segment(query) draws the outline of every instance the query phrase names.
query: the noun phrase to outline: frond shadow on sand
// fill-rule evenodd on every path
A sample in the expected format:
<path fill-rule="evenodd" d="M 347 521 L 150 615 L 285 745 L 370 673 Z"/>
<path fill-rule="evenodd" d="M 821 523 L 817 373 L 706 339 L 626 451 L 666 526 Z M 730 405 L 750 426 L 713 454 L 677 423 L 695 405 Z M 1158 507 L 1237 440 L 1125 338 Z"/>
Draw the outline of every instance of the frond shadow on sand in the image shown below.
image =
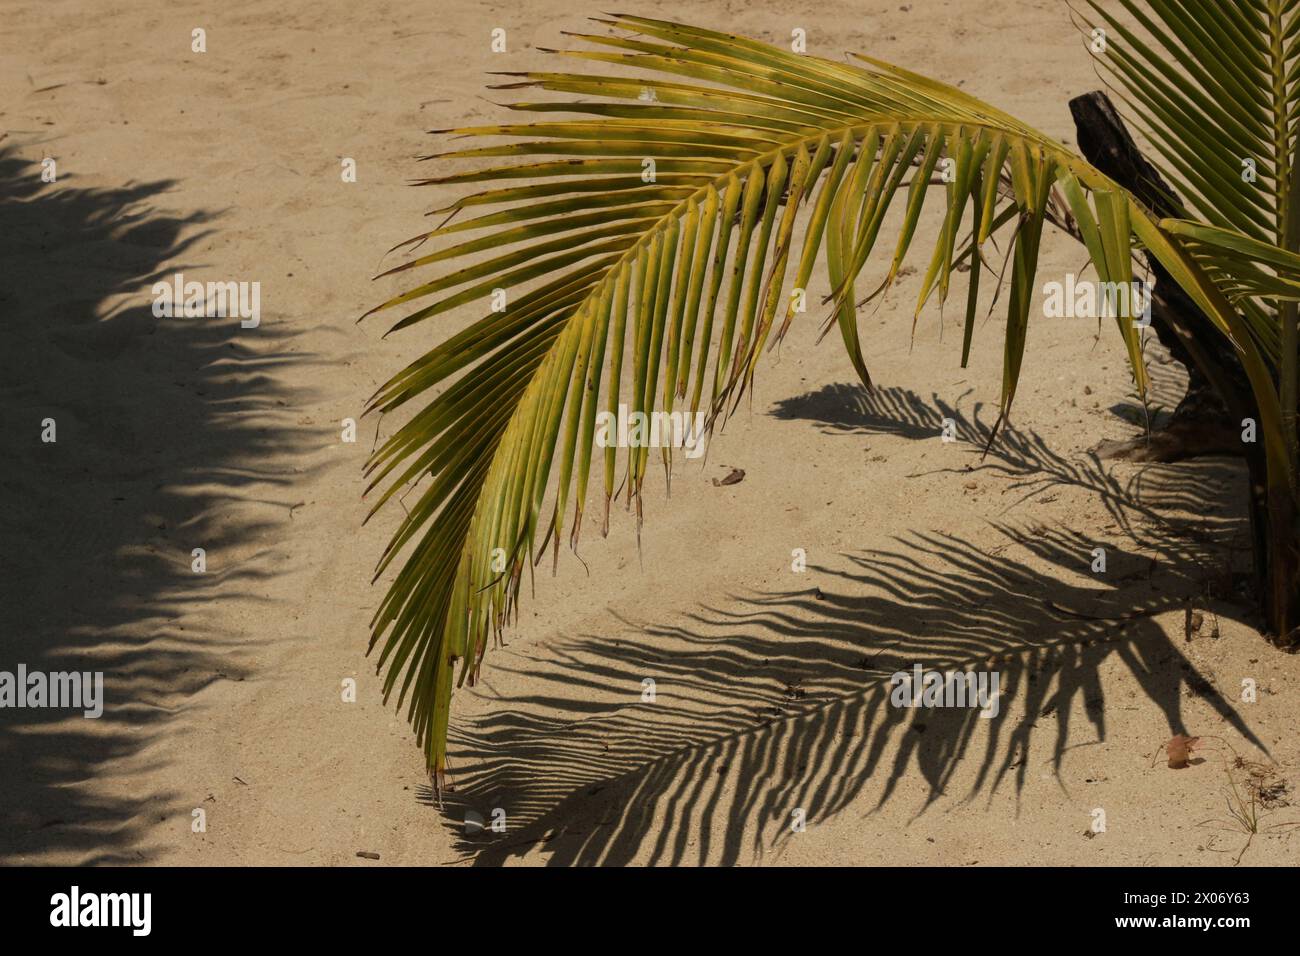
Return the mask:
<path fill-rule="evenodd" d="M 824 567 L 809 566 L 803 589 L 739 594 L 670 622 L 614 622 L 611 634 L 559 639 L 531 652 L 500 651 L 493 666 L 527 673 L 532 693 L 495 700 L 490 715 L 453 724 L 454 789 L 445 807 L 445 820 L 476 865 L 493 865 L 542 845 L 551 865 L 752 861 L 780 845 L 795 807 L 812 822 L 841 812 L 865 795 L 877 809 L 896 795 L 903 775 L 918 772 L 926 783 L 925 807 L 957 790 L 969 801 L 1010 786 L 1019 795 L 1032 759 L 1059 769 L 1071 732 L 1071 714 L 1085 714 L 1097 742 L 1106 740 L 1107 694 L 1098 669 L 1112 657 L 1126 666 L 1173 733 L 1186 733 L 1183 701 L 1193 695 L 1207 701 L 1246 741 L 1264 747 L 1230 704 L 1153 619 L 1195 600 L 1211 601 L 1221 615 L 1248 617 L 1241 567 L 1247 548 L 1242 517 L 1225 506 L 1242 477 L 1238 463 L 1218 460 L 1144 468 L 1125 481 L 1092 455 L 1067 460 L 1032 433 L 1007 431 L 981 460 L 989 429 L 979 405 L 969 411 L 902 390 L 835 386 L 777 407 L 778 417 L 813 419 L 828 431 L 932 438 L 947 417 L 972 451 L 971 472 L 1007 484 L 1010 498 L 1023 501 L 1063 486 L 1084 489 L 1105 506 L 1108 568 L 1104 581 L 1078 575 L 1097 539 L 1066 527 L 997 521 L 978 539 L 937 532 L 910 532 L 883 549 L 845 553 Z M 990 720 L 971 709 L 905 709 L 889 706 L 890 675 L 919 663 L 930 669 L 997 669 L 1006 706 Z M 494 808 L 507 811 L 508 832 L 490 830 Z M 655 679 L 655 701 L 640 700 L 642 680 Z"/>

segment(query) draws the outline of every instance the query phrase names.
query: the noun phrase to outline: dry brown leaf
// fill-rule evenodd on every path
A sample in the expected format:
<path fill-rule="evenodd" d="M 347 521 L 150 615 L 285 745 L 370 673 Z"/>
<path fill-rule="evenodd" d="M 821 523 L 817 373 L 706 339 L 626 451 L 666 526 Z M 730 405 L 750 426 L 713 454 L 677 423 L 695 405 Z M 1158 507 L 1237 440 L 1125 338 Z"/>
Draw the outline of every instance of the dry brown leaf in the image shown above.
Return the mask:
<path fill-rule="evenodd" d="M 720 480 L 715 478 L 713 481 L 714 486 L 724 486 L 736 484 L 742 481 L 746 475 L 744 469 L 733 468 L 725 477 Z"/>

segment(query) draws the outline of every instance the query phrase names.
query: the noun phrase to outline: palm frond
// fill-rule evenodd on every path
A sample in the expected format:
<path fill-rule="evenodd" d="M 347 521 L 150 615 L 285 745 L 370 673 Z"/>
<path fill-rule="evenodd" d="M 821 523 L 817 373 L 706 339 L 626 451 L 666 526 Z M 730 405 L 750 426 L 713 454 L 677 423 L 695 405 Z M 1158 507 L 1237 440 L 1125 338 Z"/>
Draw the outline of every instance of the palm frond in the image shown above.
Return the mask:
<path fill-rule="evenodd" d="M 648 78 L 556 73 L 512 74 L 506 89 L 534 88 L 578 97 L 561 103 L 520 103 L 515 110 L 594 116 L 444 131 L 452 136 L 507 138 L 512 142 L 439 154 L 439 160 L 472 160 L 472 168 L 423 180 L 429 184 L 495 183 L 440 210 L 451 217 L 483 205 L 497 211 L 442 225 L 402 245 L 451 242 L 392 271 L 444 264 L 450 269 L 371 311 L 422 303 L 392 327 L 404 328 L 504 294 L 509 304 L 456 333 L 396 374 L 370 401 L 383 414 L 422 403 L 375 452 L 368 467 L 371 489 L 387 483 L 373 510 L 413 483 L 424 486 L 381 558 L 376 578 L 405 556 L 372 622 L 386 696 L 397 690 L 440 781 L 453 684 L 474 681 L 489 643 L 516 609 L 522 581 L 550 542 L 557 550 L 567 513 L 575 548 L 587 505 L 592 458 L 603 443 L 604 529 L 616 490 L 619 451 L 601 439 L 600 415 L 626 402 L 634 413 L 707 414 L 710 426 L 745 392 L 761 352 L 790 329 L 819 255 L 824 252 L 832 287 L 824 301 L 863 383 L 871 383 L 857 323 L 857 283 L 896 196 L 906 196 L 887 275 L 871 296 L 890 286 L 913 242 L 928 195 L 938 190 L 946 202 L 915 309 L 948 296 L 954 263 L 971 263 L 962 360 L 969 351 L 982 263 L 980 247 L 1004 223 L 1012 228 L 1001 414 L 1010 409 L 1020 372 L 1043 225 L 1060 189 L 1104 281 L 1130 282 L 1132 242 L 1149 248 L 1227 336 L 1254 355 L 1250 329 L 1202 268 L 1133 198 L 1059 143 L 959 90 L 864 56 L 852 65 L 799 55 L 724 33 L 639 17 L 597 21 L 623 33 L 583 37 L 598 48 L 561 54 L 651 74 Z M 640 523 L 650 447 L 634 438 L 622 456 L 627 497 Z M 1120 320 L 1138 384 L 1146 384 L 1136 329 Z M 506 165 L 480 165 L 496 157 L 521 161 Z M 475 252 L 490 258 L 452 266 Z"/>
<path fill-rule="evenodd" d="M 1100 71 L 1118 87 L 1129 112 L 1158 154 L 1164 176 L 1181 194 L 1189 209 L 1211 224 L 1280 244 L 1294 199 L 1294 142 L 1300 118 L 1300 5 L 1296 0 L 1120 0 L 1110 3 L 1082 0 L 1078 18 L 1087 29 L 1106 31 L 1091 48 Z"/>
<path fill-rule="evenodd" d="M 1300 301 L 1300 254 L 1288 251 L 1269 242 L 1262 242 L 1236 231 L 1189 220 L 1165 219 L 1159 224 L 1166 233 L 1180 237 L 1182 245 L 1233 302 L 1240 306 L 1253 299 L 1272 299 Z M 1277 343 L 1274 338 L 1272 345 L 1276 354 Z"/>

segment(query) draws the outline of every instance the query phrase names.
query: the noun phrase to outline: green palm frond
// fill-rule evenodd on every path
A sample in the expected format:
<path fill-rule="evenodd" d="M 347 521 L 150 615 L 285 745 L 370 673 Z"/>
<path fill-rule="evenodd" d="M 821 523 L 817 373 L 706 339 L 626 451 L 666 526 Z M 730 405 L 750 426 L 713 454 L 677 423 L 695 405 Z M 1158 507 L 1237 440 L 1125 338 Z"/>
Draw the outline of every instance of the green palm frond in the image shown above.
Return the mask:
<path fill-rule="evenodd" d="M 516 111 L 589 116 L 445 131 L 456 136 L 510 140 L 439 155 L 474 162 L 470 169 L 423 180 L 430 184 L 493 184 L 440 210 L 452 219 L 403 245 L 447 244 L 392 271 L 443 265 L 434 277 L 372 311 L 420 304 L 392 327 L 397 330 L 505 294 L 508 305 L 458 332 L 396 374 L 372 399 L 369 408 L 386 414 L 418 401 L 405 423 L 375 451 L 368 468 L 371 488 L 386 484 L 374 510 L 416 481 L 423 489 L 381 558 L 376 578 L 405 556 L 372 623 L 386 695 L 397 692 L 440 780 L 453 684 L 474 680 L 489 642 L 515 610 L 523 577 L 570 524 L 574 547 L 584 518 L 600 412 L 705 413 L 711 423 L 744 394 L 761 353 L 790 328 L 819 255 L 824 255 L 833 288 L 824 303 L 863 382 L 871 382 L 857 327 L 858 281 L 895 199 L 902 196 L 902 226 L 888 247 L 889 269 L 867 299 L 891 285 L 918 231 L 927 197 L 938 191 L 945 203 L 915 309 L 947 297 L 954 263 L 970 261 L 963 352 L 969 350 L 983 261 L 979 247 L 1005 223 L 1012 230 L 1001 412 L 1009 411 L 1020 374 L 1043 224 L 1053 203 L 1070 207 L 1102 281 L 1130 282 L 1134 242 L 1150 250 L 1243 354 L 1253 382 L 1268 379 L 1255 332 L 1196 258 L 1133 198 L 1061 144 L 959 90 L 864 56 L 850 66 L 713 31 L 632 16 L 598 22 L 624 30 L 620 35 L 582 37 L 598 48 L 561 54 L 651 74 L 648 78 L 556 73 L 513 74 L 507 89 L 535 88 L 576 97 L 564 102 L 517 103 Z M 650 448 L 634 443 L 622 454 L 627 501 L 636 505 L 638 529 Z M 604 528 L 616 490 L 619 451 L 603 448 Z M 1137 330 L 1124 318 L 1118 322 L 1140 387 L 1145 384 Z"/>
<path fill-rule="evenodd" d="M 1092 47 L 1099 69 L 1121 89 L 1129 112 L 1158 154 L 1163 173 L 1193 211 L 1211 224 L 1281 244 L 1294 199 L 1294 139 L 1300 120 L 1300 3 L 1292 0 L 1156 0 L 1085 0 L 1076 7 L 1086 28 L 1106 31 Z"/>
<path fill-rule="evenodd" d="M 1181 239 L 1181 244 L 1229 299 L 1240 308 L 1256 300 L 1300 301 L 1300 254 L 1282 249 L 1270 242 L 1262 242 L 1238 232 L 1194 221 L 1167 219 L 1160 223 L 1162 230 Z M 1278 355 L 1278 338 L 1272 337 L 1270 357 Z"/>

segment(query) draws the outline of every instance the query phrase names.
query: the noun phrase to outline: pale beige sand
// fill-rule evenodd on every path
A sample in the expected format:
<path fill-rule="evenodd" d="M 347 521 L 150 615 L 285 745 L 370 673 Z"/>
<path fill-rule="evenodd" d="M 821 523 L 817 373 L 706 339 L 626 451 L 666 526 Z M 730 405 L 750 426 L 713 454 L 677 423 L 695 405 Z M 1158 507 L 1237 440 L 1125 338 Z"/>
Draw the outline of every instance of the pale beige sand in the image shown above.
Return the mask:
<path fill-rule="evenodd" d="M 110 709 L 100 721 L 3 714 L 0 855 L 5 861 L 367 865 L 448 863 L 1231 864 L 1246 838 L 1202 822 L 1226 819 L 1227 778 L 1216 758 L 1176 773 L 1155 754 L 1174 731 L 1214 736 L 1293 780 L 1300 771 L 1294 727 L 1300 662 L 1267 646 L 1236 606 L 1200 596 L 1244 545 L 1238 468 L 1214 460 L 1179 468 L 1098 467 L 1084 453 L 1101 438 L 1133 435 L 1128 378 L 1116 338 L 1081 320 L 1034 321 L 1014 429 L 981 466 L 970 440 L 991 424 L 999 387 L 1001 308 L 980 334 L 969 370 L 959 368 L 960 305 L 926 312 L 908 349 L 914 275 L 867 324 L 869 364 L 882 390 L 865 398 L 835 337 L 816 346 L 813 314 L 762 368 L 754 397 L 699 463 L 677 470 L 669 503 L 655 482 L 639 557 L 632 521 L 620 514 L 607 541 L 590 526 L 578 561 L 565 551 L 556 580 L 543 572 L 506 649 L 490 652 L 482 685 L 455 698 L 453 792 L 443 814 L 431 802 L 420 753 L 364 655 L 369 617 L 383 593 L 368 577 L 400 510 L 361 530 L 360 470 L 376 426 L 344 445 L 338 427 L 375 387 L 452 323 L 380 340 L 384 320 L 352 321 L 398 284 L 370 282 L 385 248 L 419 230 L 445 194 L 405 187 L 434 143 L 422 130 L 499 117 L 483 71 L 557 68 L 533 46 L 558 46 L 600 7 L 550 0 L 501 5 L 270 0 L 213 5 L 9 0 L 0 37 L 4 350 L 5 522 L 5 668 L 19 661 L 107 670 Z M 1051 0 L 757 3 L 642 3 L 635 9 L 782 42 L 803 26 L 813 53 L 868 52 L 956 82 L 1057 136 L 1071 136 L 1067 99 L 1098 85 L 1063 5 Z M 902 712 L 882 702 L 882 680 L 894 667 L 995 658 L 1009 686 L 999 720 L 980 720 L 967 711 Z M 182 269 L 188 278 L 261 281 L 263 325 L 151 317 L 151 281 Z M 1294 835 L 1256 836 L 1242 864 L 1295 862 Z M 1049 236 L 1042 276 L 1059 276 L 1083 260 L 1070 240 Z M 465 835 L 460 820 L 504 808 L 508 832 Z M 1185 597 L 1207 622 L 1189 643 L 1183 635 Z M 1174 366 L 1156 366 L 1165 404 L 1179 396 Z M 1096 543 L 1110 549 L 1104 582 L 1087 570 Z M 59 421 L 56 447 L 34 439 L 47 414 Z M 489 53 L 491 27 L 507 28 L 511 53 Z M 42 157 L 58 159 L 59 183 L 39 185 Z M 957 420 L 962 443 L 936 438 L 941 418 Z M 189 573 L 191 548 L 207 548 L 208 574 Z M 742 484 L 713 487 L 728 465 L 746 470 Z M 357 159 L 359 182 L 340 182 L 340 157 Z M 1239 703 L 1242 678 L 1259 681 L 1258 703 Z M 207 29 L 208 53 L 190 53 L 192 28 Z M 341 701 L 340 681 L 357 679 L 357 703 Z M 790 571 L 793 548 L 807 550 L 808 571 Z M 1095 808 L 1106 812 L 1106 833 L 1089 835 Z M 207 833 L 191 832 L 193 809 L 206 810 Z M 1264 824 L 1300 819 L 1300 809 L 1282 808 Z M 656 702 L 640 701 L 644 678 L 656 680 Z"/>

